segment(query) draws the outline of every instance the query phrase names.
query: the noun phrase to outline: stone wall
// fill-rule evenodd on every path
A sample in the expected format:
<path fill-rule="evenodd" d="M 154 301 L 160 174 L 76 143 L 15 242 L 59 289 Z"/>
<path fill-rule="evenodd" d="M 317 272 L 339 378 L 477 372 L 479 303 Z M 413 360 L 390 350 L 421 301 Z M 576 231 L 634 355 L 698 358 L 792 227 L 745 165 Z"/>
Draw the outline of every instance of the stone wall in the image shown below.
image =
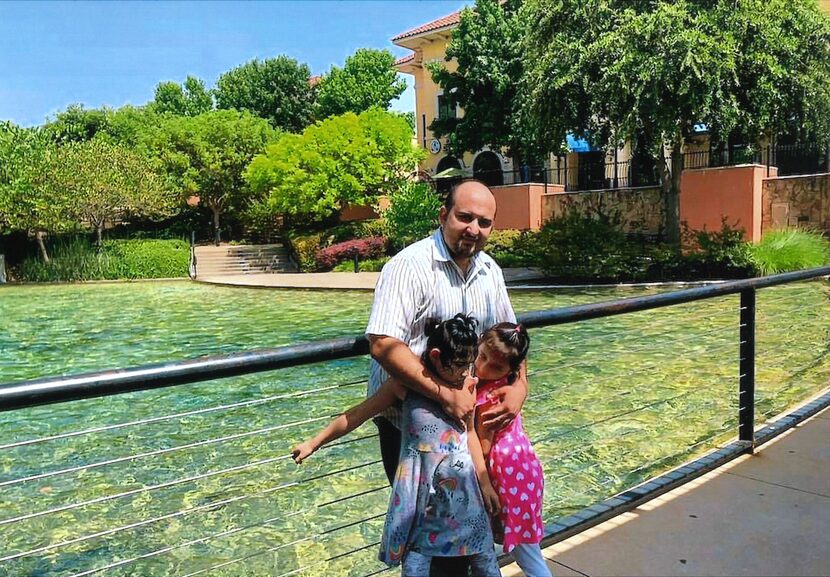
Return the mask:
<path fill-rule="evenodd" d="M 764 180 L 762 198 L 762 227 L 764 231 L 771 229 L 792 226 L 808 226 L 830 234 L 830 174 L 772 178 Z"/>
<path fill-rule="evenodd" d="M 542 221 L 563 215 L 570 207 L 582 209 L 600 209 L 607 213 L 619 211 L 625 232 L 643 232 L 649 234 L 656 234 L 661 230 L 663 207 L 661 191 L 660 187 L 647 187 L 643 188 L 617 189 L 599 191 L 577 192 L 563 192 L 543 195 L 542 200 Z"/>

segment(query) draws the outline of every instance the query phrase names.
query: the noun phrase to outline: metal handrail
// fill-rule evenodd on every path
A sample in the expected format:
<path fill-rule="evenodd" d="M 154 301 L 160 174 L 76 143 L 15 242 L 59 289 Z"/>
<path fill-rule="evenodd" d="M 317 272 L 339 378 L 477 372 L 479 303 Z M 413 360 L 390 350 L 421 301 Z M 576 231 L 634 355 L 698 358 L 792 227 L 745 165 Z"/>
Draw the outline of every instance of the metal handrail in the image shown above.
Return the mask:
<path fill-rule="evenodd" d="M 242 375 L 369 354 L 369 343 L 365 336 L 361 335 L 224 355 L 208 356 L 176 362 L 147 365 L 134 368 L 94 372 L 65 377 L 46 378 L 0 385 L 0 412 L 67 401 L 101 397 L 114 394 L 139 391 Z M 830 266 L 762 277 L 746 279 L 664 293 L 527 313 L 519 316 L 519 321 L 528 328 L 550 326 L 647 310 L 686 303 L 830 275 Z"/>

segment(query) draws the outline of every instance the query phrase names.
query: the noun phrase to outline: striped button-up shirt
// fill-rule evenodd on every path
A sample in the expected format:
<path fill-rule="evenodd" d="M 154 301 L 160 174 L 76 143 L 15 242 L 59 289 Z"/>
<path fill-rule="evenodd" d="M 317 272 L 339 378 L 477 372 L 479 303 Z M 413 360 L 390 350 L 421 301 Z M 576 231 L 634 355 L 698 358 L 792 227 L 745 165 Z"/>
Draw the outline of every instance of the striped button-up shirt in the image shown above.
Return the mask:
<path fill-rule="evenodd" d="M 515 322 L 516 318 L 508 296 L 501 269 L 491 257 L 481 251 L 472 258 L 466 277 L 452 258 L 439 228 L 432 236 L 410 245 L 394 257 L 384 266 L 375 289 L 372 309 L 365 335 L 381 335 L 393 337 L 404 343 L 419 357 L 426 348 L 425 324 L 428 319 L 446 320 L 459 313 L 471 315 L 478 321 L 477 329 L 479 333 L 499 322 Z M 389 375 L 377 361 L 371 359 L 368 394 L 374 394 Z M 392 409 L 383 414 L 400 429 L 400 410 Z"/>

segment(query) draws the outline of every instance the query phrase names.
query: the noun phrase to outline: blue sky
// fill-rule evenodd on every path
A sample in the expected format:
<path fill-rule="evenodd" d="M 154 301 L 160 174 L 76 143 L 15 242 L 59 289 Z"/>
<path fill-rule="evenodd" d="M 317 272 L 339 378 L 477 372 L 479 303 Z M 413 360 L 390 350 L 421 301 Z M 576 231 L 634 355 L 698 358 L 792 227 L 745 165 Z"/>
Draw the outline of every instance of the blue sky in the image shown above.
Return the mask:
<path fill-rule="evenodd" d="M 213 86 L 219 74 L 252 59 L 287 55 L 309 65 L 313 75 L 327 72 L 332 65 L 342 66 L 346 57 L 360 47 L 389 48 L 398 58 L 410 52 L 391 44 L 390 38 L 411 28 L 454 12 L 466 4 L 461 0 L 397 1 L 351 1 L 191 2 L 187 1 L 125 2 L 20 2 L 0 0 L 0 118 L 25 126 L 41 124 L 72 103 L 83 103 L 86 107 L 140 105 L 152 99 L 156 83 L 167 80 L 182 81 L 191 73 Z M 393 108 L 399 110 L 415 110 L 411 76 L 404 75 L 409 87 Z"/>

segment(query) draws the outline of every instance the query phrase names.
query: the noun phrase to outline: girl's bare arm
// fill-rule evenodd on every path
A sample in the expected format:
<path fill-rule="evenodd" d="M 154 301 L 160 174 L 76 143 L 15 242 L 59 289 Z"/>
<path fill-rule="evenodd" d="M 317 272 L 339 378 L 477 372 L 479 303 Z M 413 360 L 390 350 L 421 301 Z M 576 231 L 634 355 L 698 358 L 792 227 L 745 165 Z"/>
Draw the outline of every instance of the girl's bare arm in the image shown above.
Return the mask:
<path fill-rule="evenodd" d="M 395 379 L 388 379 L 381 386 L 376 393 L 337 417 L 312 438 L 297 445 L 292 450 L 292 457 L 298 465 L 322 446 L 347 434 L 394 404 L 398 400 L 405 396 L 405 389 Z"/>
<path fill-rule="evenodd" d="M 474 425 L 474 418 L 472 415 L 466 420 L 467 432 L 468 448 L 470 452 L 484 500 L 484 504 L 487 511 L 492 515 L 497 514 L 500 509 L 500 504 L 498 496 L 492 486 L 486 465 L 486 461 Z"/>

